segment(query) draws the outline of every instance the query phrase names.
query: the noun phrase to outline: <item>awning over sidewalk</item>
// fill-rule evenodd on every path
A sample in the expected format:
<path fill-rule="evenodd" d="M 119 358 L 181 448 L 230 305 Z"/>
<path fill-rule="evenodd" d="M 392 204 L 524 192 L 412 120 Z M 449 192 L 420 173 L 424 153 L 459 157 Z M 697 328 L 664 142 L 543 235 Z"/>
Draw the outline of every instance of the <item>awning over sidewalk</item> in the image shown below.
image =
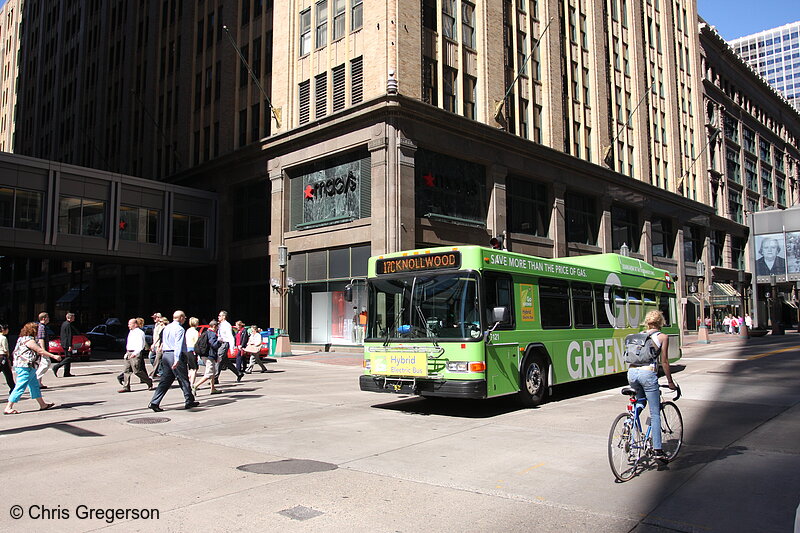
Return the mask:
<path fill-rule="evenodd" d="M 712 304 L 716 306 L 732 306 L 739 305 L 741 301 L 741 295 L 731 284 L 714 282 L 712 286 L 711 295 Z"/>

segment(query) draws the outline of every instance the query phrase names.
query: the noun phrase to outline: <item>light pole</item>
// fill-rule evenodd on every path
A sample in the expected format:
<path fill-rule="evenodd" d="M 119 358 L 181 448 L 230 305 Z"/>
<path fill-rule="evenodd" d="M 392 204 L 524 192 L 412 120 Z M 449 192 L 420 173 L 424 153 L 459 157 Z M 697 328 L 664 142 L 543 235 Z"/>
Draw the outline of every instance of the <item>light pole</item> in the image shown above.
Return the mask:
<path fill-rule="evenodd" d="M 286 268 L 288 260 L 288 250 L 286 245 L 278 245 L 278 263 L 280 270 L 280 274 L 279 279 L 271 278 L 270 284 L 274 292 L 280 295 L 279 327 L 282 331 L 286 331 L 286 316 L 287 312 L 286 305 L 286 295 L 292 293 L 296 283 L 294 279 L 286 276 Z"/>
<path fill-rule="evenodd" d="M 705 266 L 702 260 L 698 260 L 696 264 L 698 280 L 698 290 L 700 297 L 700 323 L 698 327 L 698 343 L 705 344 L 710 343 L 708 329 L 705 323 Z"/>

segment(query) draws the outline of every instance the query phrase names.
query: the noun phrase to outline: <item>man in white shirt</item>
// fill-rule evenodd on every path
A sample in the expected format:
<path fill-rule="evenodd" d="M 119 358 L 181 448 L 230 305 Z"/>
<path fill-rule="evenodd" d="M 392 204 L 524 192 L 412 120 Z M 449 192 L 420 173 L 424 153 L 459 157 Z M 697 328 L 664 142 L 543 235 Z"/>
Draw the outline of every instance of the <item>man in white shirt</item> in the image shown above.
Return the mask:
<path fill-rule="evenodd" d="M 186 352 L 185 331 L 183 324 L 187 318 L 183 311 L 178 310 L 173 313 L 173 322 L 164 328 L 161 334 L 162 351 L 161 370 L 162 376 L 158 386 L 148 407 L 155 412 L 163 411 L 160 405 L 162 399 L 177 377 L 185 399 L 184 409 L 190 409 L 200 404 L 195 400 L 188 377 L 188 372 L 186 362 Z"/>
<path fill-rule="evenodd" d="M 132 374 L 134 374 L 139 378 L 141 383 L 148 383 L 148 390 L 153 390 L 153 381 L 148 375 L 144 368 L 143 353 L 146 343 L 144 331 L 138 327 L 138 323 L 135 318 L 131 318 L 128 322 L 129 332 L 126 345 L 126 352 L 124 356 L 125 366 L 124 365 L 122 388 L 117 392 L 121 393 L 130 392 L 130 383 Z"/>
<path fill-rule="evenodd" d="M 237 377 L 237 382 L 240 382 L 244 374 L 229 362 L 228 355 L 229 348 L 235 346 L 235 340 L 233 334 L 231 323 L 227 320 L 228 316 L 227 311 L 221 310 L 218 315 L 218 335 L 220 346 L 218 353 L 219 367 L 217 373 L 217 379 L 225 367 L 233 372 Z"/>

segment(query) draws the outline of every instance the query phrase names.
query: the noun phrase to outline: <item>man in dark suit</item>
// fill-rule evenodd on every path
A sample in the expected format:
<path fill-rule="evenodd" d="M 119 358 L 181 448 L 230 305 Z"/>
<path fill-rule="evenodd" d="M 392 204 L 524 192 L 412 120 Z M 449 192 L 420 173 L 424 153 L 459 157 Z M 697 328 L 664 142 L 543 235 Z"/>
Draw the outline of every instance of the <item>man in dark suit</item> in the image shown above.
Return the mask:
<path fill-rule="evenodd" d="M 759 250 L 761 256 L 756 262 L 756 276 L 778 275 L 782 275 L 786 274 L 786 267 L 784 258 L 779 256 L 782 249 L 777 238 L 764 238 L 761 242 Z"/>
<path fill-rule="evenodd" d="M 52 369 L 57 378 L 58 376 L 58 368 L 64 367 L 63 377 L 72 377 L 71 371 L 71 363 L 73 359 L 71 355 L 73 344 L 73 337 L 79 334 L 78 330 L 74 327 L 73 323 L 75 319 L 74 313 L 68 312 L 65 317 L 66 318 L 61 327 L 60 332 L 60 339 L 61 345 L 64 350 L 64 355 L 62 360 L 58 363 L 54 365 Z"/>

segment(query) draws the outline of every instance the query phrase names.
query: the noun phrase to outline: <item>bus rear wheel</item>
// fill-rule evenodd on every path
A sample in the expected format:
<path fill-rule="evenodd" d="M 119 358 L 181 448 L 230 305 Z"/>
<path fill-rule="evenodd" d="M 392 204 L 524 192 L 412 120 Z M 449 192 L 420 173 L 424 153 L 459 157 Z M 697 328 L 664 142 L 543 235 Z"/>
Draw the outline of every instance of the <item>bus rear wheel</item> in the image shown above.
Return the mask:
<path fill-rule="evenodd" d="M 537 354 L 533 354 L 526 358 L 521 376 L 521 385 L 519 393 L 519 400 L 524 406 L 531 407 L 537 406 L 541 404 L 546 400 L 549 388 L 548 379 L 548 361 L 544 356 Z"/>

